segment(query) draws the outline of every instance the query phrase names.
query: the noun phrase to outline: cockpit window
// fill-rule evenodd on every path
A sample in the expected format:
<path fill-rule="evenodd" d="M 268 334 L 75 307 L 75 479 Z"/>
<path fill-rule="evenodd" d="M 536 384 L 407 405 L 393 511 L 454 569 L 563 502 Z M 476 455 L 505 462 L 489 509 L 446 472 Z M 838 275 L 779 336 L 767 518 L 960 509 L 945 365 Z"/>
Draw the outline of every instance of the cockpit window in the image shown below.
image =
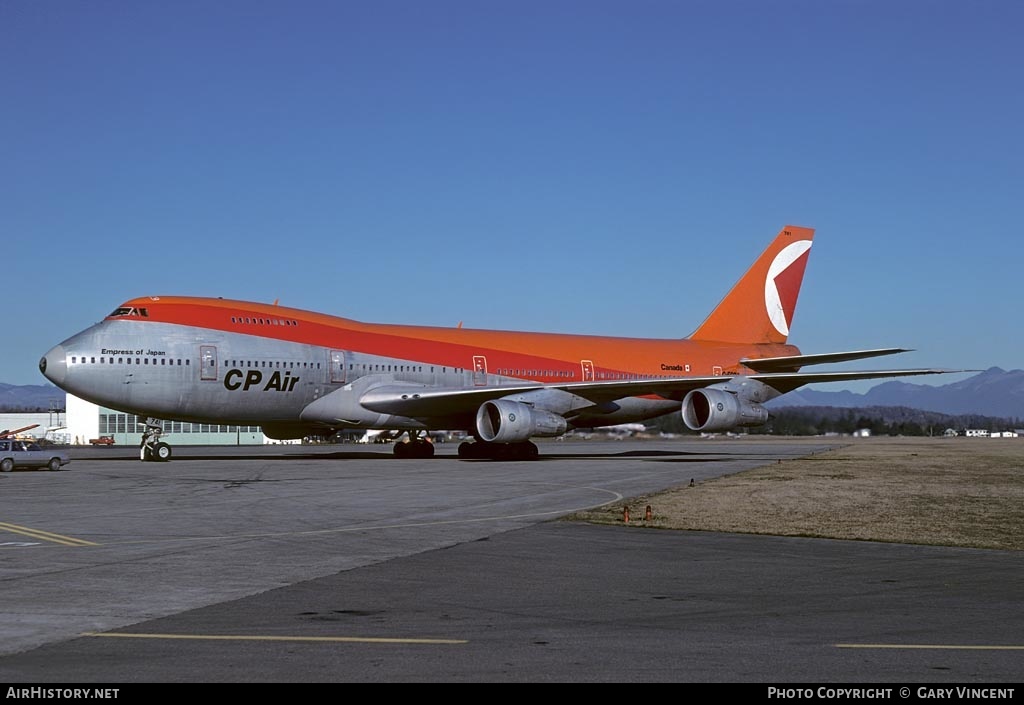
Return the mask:
<path fill-rule="evenodd" d="M 148 317 L 148 310 L 143 307 L 118 307 L 107 317 L 116 317 L 135 316 Z"/>

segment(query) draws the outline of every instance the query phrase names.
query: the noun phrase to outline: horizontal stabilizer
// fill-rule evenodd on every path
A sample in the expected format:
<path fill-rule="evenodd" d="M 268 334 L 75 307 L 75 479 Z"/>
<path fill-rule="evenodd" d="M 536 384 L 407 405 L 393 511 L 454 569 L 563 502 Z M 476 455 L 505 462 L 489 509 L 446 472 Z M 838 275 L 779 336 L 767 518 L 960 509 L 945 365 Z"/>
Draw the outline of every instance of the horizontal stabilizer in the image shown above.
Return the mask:
<path fill-rule="evenodd" d="M 740 363 L 753 370 L 764 373 L 773 372 L 797 372 L 802 366 L 832 363 L 838 363 L 906 352 L 910 352 L 910 349 L 896 348 L 878 349 L 805 355 L 764 358 L 742 358 Z"/>
<path fill-rule="evenodd" d="M 806 373 L 801 372 L 787 373 L 771 373 L 750 375 L 750 378 L 763 382 L 782 393 L 786 393 L 808 384 L 826 383 L 911 376 L 967 372 L 969 370 L 928 369 L 905 369 L 903 370 L 890 370 Z"/>

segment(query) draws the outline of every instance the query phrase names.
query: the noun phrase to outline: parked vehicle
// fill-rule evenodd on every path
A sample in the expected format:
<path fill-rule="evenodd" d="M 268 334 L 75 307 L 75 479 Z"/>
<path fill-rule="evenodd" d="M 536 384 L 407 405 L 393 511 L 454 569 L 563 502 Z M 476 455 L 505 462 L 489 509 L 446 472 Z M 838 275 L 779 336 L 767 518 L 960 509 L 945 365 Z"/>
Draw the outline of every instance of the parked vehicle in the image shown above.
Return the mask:
<path fill-rule="evenodd" d="M 98 446 L 102 445 L 111 446 L 115 444 L 114 436 L 110 435 L 104 435 L 97 438 L 89 440 L 89 443 L 94 446 Z"/>
<path fill-rule="evenodd" d="M 33 441 L 5 438 L 0 440 L 0 472 L 11 472 L 15 467 L 34 468 L 45 468 L 56 472 L 71 461 L 66 451 L 51 448 L 44 449 Z"/>

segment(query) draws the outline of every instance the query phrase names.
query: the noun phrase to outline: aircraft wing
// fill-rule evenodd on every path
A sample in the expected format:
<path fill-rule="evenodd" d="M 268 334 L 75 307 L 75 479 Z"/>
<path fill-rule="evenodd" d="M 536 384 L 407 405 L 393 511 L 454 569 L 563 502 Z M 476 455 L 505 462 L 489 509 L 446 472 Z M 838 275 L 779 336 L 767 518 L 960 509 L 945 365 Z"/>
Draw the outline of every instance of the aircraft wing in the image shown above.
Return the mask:
<path fill-rule="evenodd" d="M 669 399 L 682 400 L 689 391 L 727 382 L 740 377 L 733 375 L 621 381 L 577 383 L 561 385 L 545 385 L 568 391 L 599 403 L 630 396 L 656 395 Z M 902 369 L 896 370 L 853 371 L 802 373 L 804 372 L 781 372 L 759 373 L 743 376 L 743 378 L 759 381 L 783 393 L 791 391 L 807 384 L 960 372 L 960 370 L 930 369 Z"/>
<path fill-rule="evenodd" d="M 655 395 L 663 398 L 681 401 L 689 391 L 727 382 L 738 376 L 715 376 L 689 377 L 556 384 L 530 383 L 519 385 L 449 388 L 408 385 L 387 385 L 373 388 L 360 396 L 360 404 L 366 408 L 382 413 L 413 417 L 446 416 L 473 412 L 485 401 L 541 390 L 561 390 L 590 401 L 596 405 L 628 397 Z M 748 375 L 744 378 L 759 381 L 784 394 L 807 384 L 949 373 L 962 370 L 928 369 L 901 369 L 895 370 L 852 371 L 804 373 L 798 372 L 773 372 Z"/>
<path fill-rule="evenodd" d="M 449 416 L 464 413 L 475 412 L 479 405 L 489 400 L 538 390 L 553 386 L 540 383 L 527 383 L 521 385 L 469 387 L 435 387 L 412 385 L 385 385 L 372 388 L 360 397 L 359 402 L 365 408 L 381 413 L 413 417 Z"/>
<path fill-rule="evenodd" d="M 449 388 L 399 384 L 374 387 L 363 394 L 359 401 L 363 407 L 381 413 L 414 417 L 446 416 L 474 412 L 485 401 L 543 390 L 556 390 L 570 393 L 596 404 L 611 402 L 626 397 L 653 395 L 680 400 L 691 390 L 729 381 L 731 376 L 707 376 L 619 381 L 585 382 L 556 384 L 532 383 L 513 385 Z"/>

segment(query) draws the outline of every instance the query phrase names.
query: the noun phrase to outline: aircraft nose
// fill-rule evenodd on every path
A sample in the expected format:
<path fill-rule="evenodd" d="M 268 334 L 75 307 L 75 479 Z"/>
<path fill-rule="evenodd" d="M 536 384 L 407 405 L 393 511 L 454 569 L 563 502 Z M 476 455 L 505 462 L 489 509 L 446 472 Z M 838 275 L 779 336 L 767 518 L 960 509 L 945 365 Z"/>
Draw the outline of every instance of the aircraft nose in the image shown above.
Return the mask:
<path fill-rule="evenodd" d="M 67 370 L 66 357 L 66 352 L 62 345 L 57 345 L 47 352 L 41 359 L 39 363 L 40 372 L 49 380 L 59 387 L 63 384 Z"/>

